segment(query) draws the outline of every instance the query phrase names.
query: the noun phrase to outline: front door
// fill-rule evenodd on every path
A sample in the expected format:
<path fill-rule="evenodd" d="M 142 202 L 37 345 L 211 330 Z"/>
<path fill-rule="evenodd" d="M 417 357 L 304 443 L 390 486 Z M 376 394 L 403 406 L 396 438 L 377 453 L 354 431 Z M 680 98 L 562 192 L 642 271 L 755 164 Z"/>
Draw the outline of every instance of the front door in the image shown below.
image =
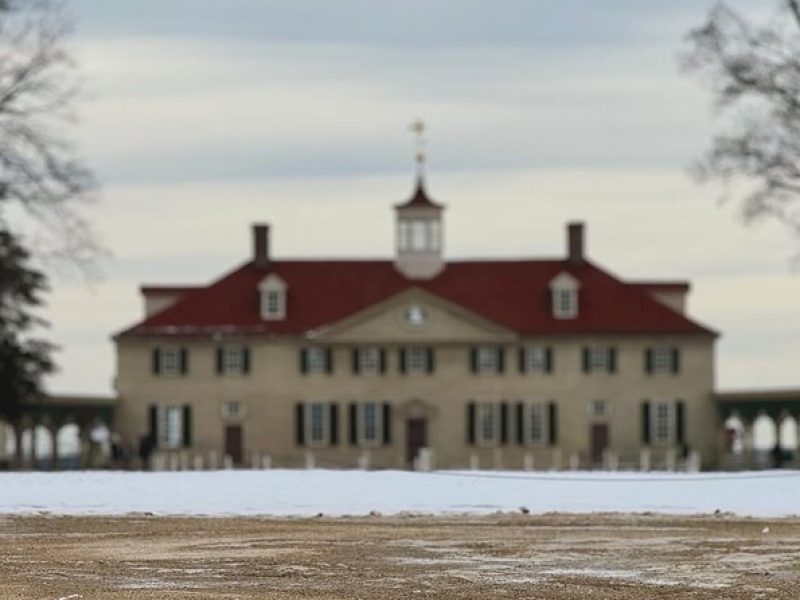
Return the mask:
<path fill-rule="evenodd" d="M 235 465 L 242 465 L 242 425 L 227 425 L 225 429 L 225 454 L 231 457 Z"/>
<path fill-rule="evenodd" d="M 600 464 L 603 460 L 603 453 L 609 446 L 609 426 L 605 423 L 592 423 L 590 431 L 590 441 L 592 464 Z"/>
<path fill-rule="evenodd" d="M 425 419 L 417 418 L 412 418 L 407 420 L 407 454 L 406 458 L 408 467 L 413 467 L 414 461 L 418 454 L 420 449 L 427 446 L 427 424 Z"/>

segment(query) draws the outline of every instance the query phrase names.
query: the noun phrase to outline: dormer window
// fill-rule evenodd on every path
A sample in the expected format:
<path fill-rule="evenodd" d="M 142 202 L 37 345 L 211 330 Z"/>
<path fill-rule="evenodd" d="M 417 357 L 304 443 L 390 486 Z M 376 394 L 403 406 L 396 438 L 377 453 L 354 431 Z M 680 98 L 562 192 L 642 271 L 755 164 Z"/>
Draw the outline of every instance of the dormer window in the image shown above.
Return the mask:
<path fill-rule="evenodd" d="M 577 317 L 579 313 L 579 294 L 580 282 L 567 272 L 561 274 L 551 281 L 550 286 L 552 302 L 552 313 L 554 318 L 559 319 L 572 319 Z"/>
<path fill-rule="evenodd" d="M 261 318 L 265 320 L 282 320 L 286 318 L 286 306 L 287 288 L 286 284 L 281 278 L 274 274 L 270 274 L 259 284 L 260 298 L 260 308 Z"/>

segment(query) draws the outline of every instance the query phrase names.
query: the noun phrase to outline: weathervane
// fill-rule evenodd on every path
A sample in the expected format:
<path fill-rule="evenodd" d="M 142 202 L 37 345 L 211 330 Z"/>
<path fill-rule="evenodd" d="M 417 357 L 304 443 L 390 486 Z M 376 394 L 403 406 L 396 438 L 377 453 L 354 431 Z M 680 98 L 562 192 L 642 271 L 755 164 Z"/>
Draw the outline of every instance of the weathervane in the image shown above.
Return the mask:
<path fill-rule="evenodd" d="M 408 127 L 416 136 L 416 153 L 415 157 L 417 166 L 417 174 L 420 178 L 424 175 L 425 149 L 425 140 L 424 135 L 426 127 L 425 123 L 421 119 L 417 119 Z"/>

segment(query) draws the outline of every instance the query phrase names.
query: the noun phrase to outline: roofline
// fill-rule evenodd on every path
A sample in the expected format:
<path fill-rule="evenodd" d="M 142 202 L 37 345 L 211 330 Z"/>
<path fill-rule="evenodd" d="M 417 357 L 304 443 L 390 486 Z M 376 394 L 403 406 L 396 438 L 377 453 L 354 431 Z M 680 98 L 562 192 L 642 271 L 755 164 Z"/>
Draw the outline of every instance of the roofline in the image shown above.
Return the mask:
<path fill-rule="evenodd" d="M 751 389 L 723 391 L 715 392 L 714 397 L 719 400 L 727 401 L 762 399 L 772 399 L 777 400 L 792 397 L 800 398 L 800 388 L 775 388 L 773 389 Z"/>
<path fill-rule="evenodd" d="M 631 281 L 626 283 L 635 287 L 648 288 L 653 288 L 680 291 L 688 291 L 692 288 L 690 282 L 686 281 Z"/>
<path fill-rule="evenodd" d="M 205 286 L 199 285 L 187 285 L 183 286 L 179 285 L 156 285 L 144 284 L 139 287 L 141 294 L 149 295 L 183 293 L 203 288 Z"/>

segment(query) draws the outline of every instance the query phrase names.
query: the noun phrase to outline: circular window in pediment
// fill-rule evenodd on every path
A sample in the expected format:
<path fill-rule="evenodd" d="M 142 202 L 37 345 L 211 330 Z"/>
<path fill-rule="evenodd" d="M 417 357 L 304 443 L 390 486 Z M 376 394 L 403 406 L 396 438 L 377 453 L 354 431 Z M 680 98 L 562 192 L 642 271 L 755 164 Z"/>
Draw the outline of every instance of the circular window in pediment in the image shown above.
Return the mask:
<path fill-rule="evenodd" d="M 403 313 L 403 319 L 406 325 L 413 328 L 420 328 L 425 326 L 428 322 L 428 313 L 426 309 L 418 305 L 412 305 L 405 309 Z"/>

